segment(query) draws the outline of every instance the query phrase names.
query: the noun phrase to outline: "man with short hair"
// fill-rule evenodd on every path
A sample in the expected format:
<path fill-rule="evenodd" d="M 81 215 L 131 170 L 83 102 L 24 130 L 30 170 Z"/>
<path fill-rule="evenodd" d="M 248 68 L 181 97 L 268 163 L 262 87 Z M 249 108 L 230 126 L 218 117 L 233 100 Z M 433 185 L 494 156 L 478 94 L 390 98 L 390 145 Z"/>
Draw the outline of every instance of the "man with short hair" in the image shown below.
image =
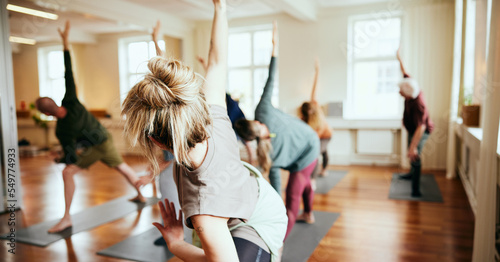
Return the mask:
<path fill-rule="evenodd" d="M 399 179 L 412 180 L 412 188 L 411 197 L 421 197 L 420 186 L 421 164 L 421 152 L 423 147 L 434 127 L 434 125 L 430 118 L 423 95 L 417 83 L 406 71 L 403 65 L 398 49 L 397 54 L 404 80 L 399 83 L 400 93 L 405 99 L 405 104 L 403 118 L 403 124 L 408 132 L 408 150 L 407 155 L 411 163 L 411 169 L 409 173 L 400 176 Z"/>
<path fill-rule="evenodd" d="M 74 81 L 71 64 L 71 59 L 68 46 L 68 37 L 70 26 L 69 21 L 67 21 L 64 31 L 58 30 L 63 41 L 65 68 L 66 92 L 60 107 L 50 98 L 46 97 L 38 98 L 35 103 L 38 110 L 47 115 L 57 117 L 56 135 L 62 147 L 64 153 L 62 158 L 56 160 L 56 162 L 67 164 L 62 172 L 64 184 L 65 208 L 65 212 L 63 217 L 58 223 L 48 230 L 49 233 L 57 233 L 72 226 L 71 217 L 69 213 L 75 188 L 74 175 L 82 170 L 87 168 L 97 161 L 101 161 L 110 167 L 114 168 L 120 172 L 137 191 L 138 195 L 130 201 L 145 202 L 145 198 L 142 195 L 139 189 L 141 182 L 137 177 L 133 169 L 124 162 L 114 146 L 111 134 L 103 127 L 93 115 L 89 113 L 79 101 L 76 94 L 76 87 Z M 78 145 L 84 148 L 83 152 L 77 153 Z"/>

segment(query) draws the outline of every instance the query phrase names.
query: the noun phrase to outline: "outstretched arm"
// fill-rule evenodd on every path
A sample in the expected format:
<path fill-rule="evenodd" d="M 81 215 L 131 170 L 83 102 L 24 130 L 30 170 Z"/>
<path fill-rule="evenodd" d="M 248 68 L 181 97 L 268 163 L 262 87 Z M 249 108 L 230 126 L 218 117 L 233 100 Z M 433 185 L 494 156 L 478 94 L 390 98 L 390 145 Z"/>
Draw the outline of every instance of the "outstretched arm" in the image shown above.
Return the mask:
<path fill-rule="evenodd" d="M 409 75 L 406 71 L 401 58 L 400 53 L 400 48 L 398 48 L 397 53 L 397 58 L 400 64 L 401 71 L 403 75 L 403 77 L 409 77 Z"/>
<path fill-rule="evenodd" d="M 175 206 L 166 199 L 164 205 L 160 200 L 159 204 L 160 210 L 164 224 L 157 223 L 153 223 L 161 233 L 167 244 L 169 250 L 177 257 L 184 261 L 238 261 L 237 251 L 227 226 L 228 218 L 205 215 L 195 215 L 191 217 L 192 224 L 202 242 L 203 250 L 188 243 L 183 240 L 182 211 L 177 216 L 175 210 Z"/>
<path fill-rule="evenodd" d="M 197 56 L 197 60 L 201 65 L 203 68 L 205 72 L 207 72 L 207 68 L 208 66 L 206 62 L 201 56 Z"/>
<path fill-rule="evenodd" d="M 278 41 L 279 43 L 278 34 L 278 28 L 277 23 L 275 20 L 273 23 L 273 36 L 272 40 L 273 46 L 272 55 L 269 67 L 268 78 L 265 85 L 261 98 L 260 102 L 267 102 L 271 103 L 271 100 L 274 87 L 276 67 L 276 60 L 278 56 Z"/>
<path fill-rule="evenodd" d="M 316 58 L 315 65 L 315 73 L 313 82 L 313 86 L 311 94 L 311 102 L 317 102 L 316 97 L 317 84 L 318 80 L 319 72 L 319 62 L 318 58 Z"/>
<path fill-rule="evenodd" d="M 163 56 L 163 52 L 159 46 L 158 43 L 158 33 L 160 30 L 160 21 L 158 20 L 155 26 L 154 28 L 153 26 L 153 31 L 151 35 L 152 35 L 152 39 L 154 43 L 156 51 L 156 55 L 159 56 Z"/>
<path fill-rule="evenodd" d="M 213 0 L 214 6 L 214 16 L 213 20 L 211 38 L 209 54 L 207 64 L 206 81 L 204 86 L 206 98 L 208 104 L 214 104 L 226 107 L 225 96 L 227 72 L 228 26 L 226 12 L 226 0 Z"/>
<path fill-rule="evenodd" d="M 76 87 L 72 70 L 71 56 L 70 55 L 69 48 L 68 37 L 70 30 L 70 23 L 68 19 L 65 24 L 64 30 L 58 29 L 60 35 L 63 43 L 64 56 L 65 70 L 65 80 L 66 92 L 63 100 L 66 99 L 77 99 L 76 91 Z"/>
<path fill-rule="evenodd" d="M 63 50 L 65 51 L 69 51 L 68 37 L 70 28 L 70 23 L 68 19 L 65 24 L 65 26 L 64 31 L 59 28 L 58 27 L 58 31 L 62 39 L 63 45 Z"/>

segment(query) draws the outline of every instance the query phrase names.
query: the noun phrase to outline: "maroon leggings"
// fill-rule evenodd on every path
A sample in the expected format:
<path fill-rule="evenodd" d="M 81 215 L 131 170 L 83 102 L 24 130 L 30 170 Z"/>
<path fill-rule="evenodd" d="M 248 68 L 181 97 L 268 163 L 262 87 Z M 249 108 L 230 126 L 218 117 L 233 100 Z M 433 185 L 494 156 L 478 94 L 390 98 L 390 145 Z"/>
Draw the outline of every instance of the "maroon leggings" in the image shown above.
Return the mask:
<path fill-rule="evenodd" d="M 286 190 L 286 205 L 288 220 L 287 233 L 286 231 L 285 239 L 286 239 L 293 227 L 296 221 L 298 215 L 300 204 L 301 195 L 302 196 L 304 207 L 304 212 L 308 213 L 312 211 L 312 208 L 314 192 L 312 189 L 310 179 L 315 167 L 317 163 L 317 159 L 305 168 L 297 172 L 290 173 L 290 174 Z"/>

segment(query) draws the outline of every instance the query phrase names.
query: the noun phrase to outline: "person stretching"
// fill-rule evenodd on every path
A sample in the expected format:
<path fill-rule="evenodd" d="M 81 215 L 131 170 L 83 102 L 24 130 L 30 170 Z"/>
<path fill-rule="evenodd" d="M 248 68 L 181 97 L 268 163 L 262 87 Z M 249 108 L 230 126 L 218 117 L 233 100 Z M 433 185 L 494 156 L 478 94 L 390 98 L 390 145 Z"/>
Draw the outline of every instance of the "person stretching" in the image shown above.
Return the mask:
<path fill-rule="evenodd" d="M 137 196 L 130 200 L 136 202 L 145 202 L 145 198 L 142 195 L 139 188 L 139 180 L 132 168 L 125 163 L 114 146 L 112 136 L 98 121 L 93 115 L 88 112 L 78 99 L 76 93 L 76 88 L 73 76 L 68 41 L 68 37 L 70 29 L 70 24 L 67 20 L 64 31 L 58 30 L 63 42 L 65 69 L 65 77 L 66 91 L 60 107 L 51 98 L 45 97 L 38 98 L 35 103 L 36 108 L 43 113 L 49 116 L 53 116 L 57 118 L 56 135 L 62 147 L 63 153 L 63 157 L 55 160 L 59 163 L 65 163 L 66 165 L 62 172 L 64 184 L 65 209 L 63 217 L 59 222 L 48 230 L 49 233 L 56 233 L 72 226 L 71 217 L 69 213 L 75 189 L 74 175 L 89 167 L 95 162 L 100 161 L 112 168 L 114 168 L 121 173 L 134 188 L 137 192 Z M 86 149 L 81 153 L 77 153 L 78 145 Z"/>
<path fill-rule="evenodd" d="M 282 245 L 286 230 L 286 210 L 280 197 L 263 177 L 252 175 L 240 160 L 236 137 L 231 125 L 225 106 L 225 95 L 227 71 L 227 52 L 228 30 L 225 0 L 214 0 L 214 12 L 207 72 L 204 79 L 180 61 L 158 57 L 151 59 L 148 64 L 149 73 L 130 90 L 123 104 L 122 114 L 126 116 L 125 131 L 131 141 L 140 146 L 154 168 L 158 168 L 155 151 L 159 148 L 172 152 L 175 159 L 173 170 L 174 180 L 177 187 L 181 211 L 177 214 L 174 206 L 168 199 L 159 203 L 163 224 L 154 223 L 164 238 L 170 252 L 180 259 L 187 261 L 277 261 L 279 250 Z M 201 241 L 202 248 L 196 247 L 184 241 L 182 223 L 196 231 Z"/>
<path fill-rule="evenodd" d="M 283 112 L 273 106 L 271 100 L 273 91 L 278 53 L 278 29 L 275 21 L 273 31 L 273 48 L 271 60 L 269 67 L 269 75 L 260 100 L 256 108 L 254 121 L 244 120 L 239 120 L 235 125 L 238 134 L 246 141 L 257 140 L 257 154 L 259 163 L 265 172 L 269 172 L 269 178 L 272 185 L 277 192 L 281 192 L 281 169 L 289 170 L 290 174 L 286 190 L 286 204 L 288 219 L 287 237 L 293 227 L 297 219 L 304 220 L 309 223 L 314 223 L 314 216 L 312 212 L 313 197 L 314 193 L 311 186 L 311 175 L 316 165 L 320 147 L 319 138 L 312 128 L 299 119 Z M 304 212 L 298 217 L 301 196 L 304 203 Z"/>
<path fill-rule="evenodd" d="M 315 73 L 311 95 L 311 100 L 302 104 L 299 111 L 299 117 L 310 126 L 317 134 L 320 140 L 320 151 L 322 158 L 322 168 L 318 175 L 325 176 L 327 165 L 328 167 L 328 154 L 327 147 L 331 139 L 332 135 L 332 131 L 325 119 L 324 114 L 316 99 L 316 93 L 318 80 L 319 70 L 319 62 L 320 61 L 316 60 L 315 65 Z M 314 179 L 314 173 L 313 176 Z"/>
<path fill-rule="evenodd" d="M 400 176 L 399 178 L 412 181 L 411 197 L 421 197 L 420 185 L 421 165 L 421 153 L 423 147 L 434 127 L 434 125 L 430 118 L 423 95 L 417 83 L 405 70 L 400 54 L 399 48 L 397 51 L 397 56 L 404 79 L 399 83 L 400 93 L 405 99 L 404 105 L 403 124 L 408 132 L 408 150 L 407 155 L 411 163 L 411 169 L 409 173 Z"/>

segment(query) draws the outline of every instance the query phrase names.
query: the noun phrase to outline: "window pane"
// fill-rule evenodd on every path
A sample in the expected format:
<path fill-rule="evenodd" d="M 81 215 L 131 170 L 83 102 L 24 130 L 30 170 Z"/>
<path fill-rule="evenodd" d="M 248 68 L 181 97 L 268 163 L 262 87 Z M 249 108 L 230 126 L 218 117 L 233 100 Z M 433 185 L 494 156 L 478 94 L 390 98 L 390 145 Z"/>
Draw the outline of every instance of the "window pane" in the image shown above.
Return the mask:
<path fill-rule="evenodd" d="M 147 61 L 149 57 L 148 54 L 148 44 L 145 42 L 137 42 L 133 43 L 128 44 L 128 69 L 129 73 L 145 73 L 147 70 Z"/>
<path fill-rule="evenodd" d="M 254 59 L 254 65 L 265 65 L 269 64 L 270 59 L 272 50 L 272 32 L 271 30 L 267 30 L 265 31 L 261 31 L 255 32 L 253 37 Z"/>
<path fill-rule="evenodd" d="M 129 76 L 129 90 L 138 82 L 140 81 L 142 76 L 144 75 L 140 74 L 142 75 L 138 74 L 133 74 Z"/>
<path fill-rule="evenodd" d="M 229 67 L 247 66 L 251 65 L 251 33 L 239 33 L 237 34 L 230 34 L 229 37 L 228 63 Z"/>
<path fill-rule="evenodd" d="M 393 56 L 398 48 L 400 40 L 401 24 L 400 18 L 393 18 L 385 20 L 364 20 L 355 22 L 353 30 L 354 31 L 353 40 L 355 50 L 354 54 L 356 58 L 363 58 L 381 56 Z"/>
<path fill-rule="evenodd" d="M 52 51 L 48 53 L 47 58 L 48 75 L 50 79 L 56 79 L 62 77 L 64 77 L 64 71 L 65 71 L 64 67 L 64 63 L 63 52 L 61 51 Z"/>
<path fill-rule="evenodd" d="M 353 94 L 354 98 L 353 105 L 354 115 L 366 117 L 396 117 L 400 114 L 401 98 L 398 92 L 397 82 L 398 80 L 396 67 L 398 66 L 397 61 L 385 61 L 381 62 L 359 62 L 354 65 L 353 84 Z"/>
<path fill-rule="evenodd" d="M 252 86 L 252 77 L 251 70 L 247 69 L 244 70 L 234 69 L 229 71 L 228 78 L 228 92 L 232 98 L 239 101 L 240 108 L 244 111 L 245 114 L 249 113 L 253 114 L 253 109 L 254 111 L 253 105 L 251 88 Z"/>
<path fill-rule="evenodd" d="M 150 58 L 157 56 L 156 51 L 156 49 L 153 41 L 150 41 L 149 44 L 149 55 L 148 59 L 152 59 Z M 165 42 L 164 40 L 160 40 L 159 42 L 158 40 L 158 44 L 160 48 L 164 53 L 165 51 Z"/>
<path fill-rule="evenodd" d="M 65 94 L 65 79 L 63 78 L 60 78 L 52 80 L 48 80 L 46 84 L 46 88 L 42 89 L 40 89 L 40 96 L 46 96 L 52 98 L 57 105 L 60 106 Z"/>

